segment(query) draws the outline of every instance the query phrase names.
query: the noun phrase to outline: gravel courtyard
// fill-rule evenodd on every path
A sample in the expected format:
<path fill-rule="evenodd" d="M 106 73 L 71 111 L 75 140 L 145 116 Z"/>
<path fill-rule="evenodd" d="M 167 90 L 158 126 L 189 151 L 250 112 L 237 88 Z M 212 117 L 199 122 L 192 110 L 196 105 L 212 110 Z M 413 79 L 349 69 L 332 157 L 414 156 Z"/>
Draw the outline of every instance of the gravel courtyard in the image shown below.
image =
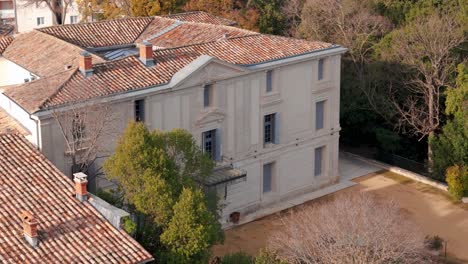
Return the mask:
<path fill-rule="evenodd" d="M 393 198 L 399 203 L 402 209 L 412 221 L 419 225 L 423 233 L 427 235 L 438 235 L 448 242 L 448 254 L 451 259 L 457 259 L 461 262 L 468 262 L 468 206 L 458 203 L 454 203 L 446 193 L 396 174 L 384 171 L 380 171 L 352 180 L 358 184 L 339 192 L 370 192 L 380 199 Z M 287 210 L 226 231 L 226 237 L 224 245 L 215 246 L 212 253 L 216 256 L 221 256 L 225 254 L 241 251 L 254 255 L 262 248 L 266 246 L 269 236 L 277 229 L 282 228 L 281 217 Z M 312 203 L 325 202 L 336 194 L 331 194 L 288 210 L 306 210 Z"/>

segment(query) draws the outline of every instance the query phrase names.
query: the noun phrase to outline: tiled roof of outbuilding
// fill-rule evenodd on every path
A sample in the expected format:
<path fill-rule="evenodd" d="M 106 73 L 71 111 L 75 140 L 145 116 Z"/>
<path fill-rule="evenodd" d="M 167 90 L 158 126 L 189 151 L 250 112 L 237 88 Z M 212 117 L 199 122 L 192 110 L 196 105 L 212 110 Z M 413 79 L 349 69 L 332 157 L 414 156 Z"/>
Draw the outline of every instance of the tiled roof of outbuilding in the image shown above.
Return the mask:
<path fill-rule="evenodd" d="M 74 24 L 55 26 L 37 29 L 37 30 L 48 34 L 83 48 L 94 48 L 112 46 L 129 44 L 133 44 L 136 39 L 153 19 L 152 17 L 139 17 L 135 18 L 124 18 L 97 22 Z"/>
<path fill-rule="evenodd" d="M 182 21 L 186 21 L 202 23 L 206 23 L 218 25 L 222 25 L 233 26 L 237 24 L 237 22 L 235 21 L 224 18 L 217 16 L 215 16 L 209 13 L 201 11 L 192 11 L 190 12 L 180 13 L 168 15 L 165 16 L 167 17 L 178 20 Z"/>
<path fill-rule="evenodd" d="M 0 109 L 0 134 L 14 132 L 19 133 L 23 135 L 27 135 L 30 134 L 22 125 L 13 118 L 5 111 L 1 108 Z"/>
<path fill-rule="evenodd" d="M 10 44 L 13 40 L 13 37 L 11 36 L 7 36 L 1 37 L 0 35 L 0 55 L 2 55 L 4 51 Z"/>
<path fill-rule="evenodd" d="M 81 202 L 73 197 L 74 189 L 71 181 L 61 173 L 38 151 L 20 135 L 8 134 L 0 134 L 0 262 L 5 263 L 138 263 L 152 259 L 151 255 L 126 233 L 113 227 L 102 215 L 87 202 Z M 22 220 L 19 215 L 24 210 L 28 211 L 38 218 L 39 243 L 36 248 L 32 248 L 25 240 L 23 233 Z"/>

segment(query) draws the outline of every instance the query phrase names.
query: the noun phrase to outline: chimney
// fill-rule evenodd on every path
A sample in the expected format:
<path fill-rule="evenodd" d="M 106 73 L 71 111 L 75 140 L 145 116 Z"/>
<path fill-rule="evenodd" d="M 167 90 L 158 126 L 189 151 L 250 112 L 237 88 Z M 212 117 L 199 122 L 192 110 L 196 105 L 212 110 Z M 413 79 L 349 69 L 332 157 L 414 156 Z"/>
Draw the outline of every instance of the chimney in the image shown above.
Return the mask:
<path fill-rule="evenodd" d="M 87 175 L 81 172 L 74 174 L 75 194 L 77 199 L 82 202 L 87 200 L 88 193 L 87 190 L 87 183 L 88 183 L 87 179 Z"/>
<path fill-rule="evenodd" d="M 147 41 L 143 41 L 140 45 L 139 50 L 140 58 L 139 58 L 146 66 L 150 67 L 155 65 L 153 57 L 153 48 L 152 44 Z"/>
<path fill-rule="evenodd" d="M 27 211 L 23 211 L 20 216 L 22 220 L 24 237 L 25 237 L 26 241 L 33 247 L 37 247 L 38 243 L 38 234 L 37 230 L 38 222 L 36 218 L 30 213 Z"/>
<path fill-rule="evenodd" d="M 93 74 L 92 57 L 90 53 L 86 51 L 84 51 L 80 53 L 79 62 L 79 69 L 83 75 L 87 77 L 92 75 Z"/>

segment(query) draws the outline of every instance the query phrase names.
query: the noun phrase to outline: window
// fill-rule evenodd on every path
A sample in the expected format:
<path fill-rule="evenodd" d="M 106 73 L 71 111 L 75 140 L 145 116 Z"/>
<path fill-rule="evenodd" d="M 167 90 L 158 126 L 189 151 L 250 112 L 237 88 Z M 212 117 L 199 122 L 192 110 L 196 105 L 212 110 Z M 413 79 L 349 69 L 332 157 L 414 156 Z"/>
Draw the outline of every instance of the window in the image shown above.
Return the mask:
<path fill-rule="evenodd" d="M 263 164 L 263 193 L 266 193 L 271 192 L 273 188 L 272 189 L 273 183 L 272 185 L 273 175 L 273 169 L 274 163 Z"/>
<path fill-rule="evenodd" d="M 211 84 L 209 84 L 204 86 L 203 95 L 203 101 L 204 107 L 208 107 L 212 106 L 212 101 L 213 85 Z"/>
<path fill-rule="evenodd" d="M 266 92 L 271 92 L 272 90 L 272 71 L 270 70 L 266 72 Z"/>
<path fill-rule="evenodd" d="M 70 16 L 70 24 L 74 24 L 78 23 L 78 16 Z"/>
<path fill-rule="evenodd" d="M 44 17 L 37 17 L 37 26 L 44 25 L 45 24 L 44 19 Z"/>
<path fill-rule="evenodd" d="M 318 80 L 323 80 L 324 78 L 324 66 L 325 62 L 324 59 L 319 59 L 318 64 Z"/>
<path fill-rule="evenodd" d="M 322 174 L 323 166 L 323 155 L 324 149 L 325 147 L 321 146 L 323 147 L 316 148 L 315 151 L 314 171 L 314 176 L 319 176 Z"/>
<path fill-rule="evenodd" d="M 83 116 L 76 114 L 73 119 L 72 122 L 72 136 L 75 143 L 79 143 L 82 142 L 85 136 L 85 124 Z"/>
<path fill-rule="evenodd" d="M 219 143 L 220 138 L 219 137 L 219 133 L 217 129 L 213 129 L 205 132 L 204 131 L 202 137 L 203 151 L 213 160 L 219 160 L 220 158 L 220 147 Z"/>
<path fill-rule="evenodd" d="M 139 99 L 141 100 L 136 100 L 134 103 L 134 109 L 135 121 L 138 122 L 144 122 L 145 118 L 145 114 L 144 109 L 145 108 L 144 99 Z"/>
<path fill-rule="evenodd" d="M 324 128 L 324 117 L 325 105 L 326 101 L 324 100 L 322 101 L 316 102 L 316 111 L 315 126 L 316 130 L 319 130 Z"/>
<path fill-rule="evenodd" d="M 275 113 L 273 114 L 265 115 L 264 118 L 264 142 L 265 144 L 270 143 L 277 143 L 275 142 L 276 130 L 276 115 Z"/>

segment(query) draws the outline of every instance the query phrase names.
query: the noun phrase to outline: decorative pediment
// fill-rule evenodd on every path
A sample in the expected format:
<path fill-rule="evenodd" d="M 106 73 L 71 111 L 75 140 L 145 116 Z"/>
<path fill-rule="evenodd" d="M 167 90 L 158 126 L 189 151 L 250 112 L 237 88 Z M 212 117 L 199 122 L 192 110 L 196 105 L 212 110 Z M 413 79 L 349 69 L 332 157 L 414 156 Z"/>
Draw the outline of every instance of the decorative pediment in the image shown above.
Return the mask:
<path fill-rule="evenodd" d="M 205 55 L 202 55 L 175 74 L 171 80 L 171 86 L 175 89 L 180 89 L 213 82 L 226 79 L 243 74 L 249 71 L 245 68 L 219 60 L 213 57 Z"/>
<path fill-rule="evenodd" d="M 221 111 L 221 110 L 217 108 L 212 108 L 214 109 L 211 109 L 206 112 L 202 113 L 196 122 L 196 125 L 199 126 L 206 124 L 213 123 L 219 123 L 223 121 L 226 115 L 226 114 Z"/>

